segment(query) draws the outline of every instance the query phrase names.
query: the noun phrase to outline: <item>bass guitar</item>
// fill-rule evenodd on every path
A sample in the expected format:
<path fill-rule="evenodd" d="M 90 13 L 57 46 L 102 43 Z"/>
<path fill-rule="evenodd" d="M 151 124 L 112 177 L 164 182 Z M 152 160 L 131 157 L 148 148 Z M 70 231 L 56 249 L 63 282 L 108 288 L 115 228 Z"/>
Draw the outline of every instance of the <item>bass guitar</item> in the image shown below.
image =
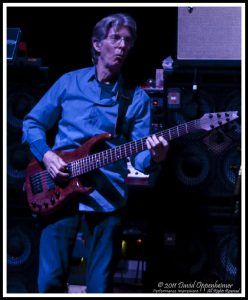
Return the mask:
<path fill-rule="evenodd" d="M 103 133 L 91 138 L 75 150 L 66 152 L 59 151 L 55 151 L 67 164 L 67 170 L 70 174 L 68 182 L 62 184 L 54 181 L 45 168 L 37 159 L 33 158 L 27 166 L 25 180 L 25 188 L 27 195 L 27 199 L 29 207 L 35 214 L 44 215 L 49 215 L 56 211 L 68 201 L 77 195 L 82 194 L 88 194 L 92 192 L 93 187 L 85 186 L 82 175 L 102 167 L 106 165 L 131 156 L 147 149 L 146 142 L 147 136 L 137 140 L 128 142 L 119 146 L 92 154 L 91 151 L 94 146 L 104 140 L 112 138 L 110 133 Z M 209 131 L 225 124 L 238 118 L 238 111 L 228 111 L 230 112 L 206 113 L 199 119 L 193 120 L 168 129 L 163 130 L 155 133 L 157 137 L 162 136 L 168 141 L 172 140 L 196 131 L 203 130 Z"/>

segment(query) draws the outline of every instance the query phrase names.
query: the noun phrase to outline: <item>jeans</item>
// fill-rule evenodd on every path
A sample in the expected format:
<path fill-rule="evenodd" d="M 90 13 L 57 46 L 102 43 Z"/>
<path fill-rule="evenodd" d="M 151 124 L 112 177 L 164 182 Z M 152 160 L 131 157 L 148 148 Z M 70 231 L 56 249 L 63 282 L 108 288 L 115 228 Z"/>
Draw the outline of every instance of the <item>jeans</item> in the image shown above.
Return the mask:
<path fill-rule="evenodd" d="M 40 245 L 39 273 L 38 276 L 38 291 L 41 293 L 63 293 L 66 291 L 68 275 L 70 266 L 70 261 L 77 233 L 80 229 L 85 239 L 87 256 L 86 281 L 87 293 L 101 293 L 112 292 L 112 280 L 121 250 L 121 215 L 119 212 L 109 213 L 78 212 L 71 214 L 65 215 L 45 224 L 41 234 Z"/>

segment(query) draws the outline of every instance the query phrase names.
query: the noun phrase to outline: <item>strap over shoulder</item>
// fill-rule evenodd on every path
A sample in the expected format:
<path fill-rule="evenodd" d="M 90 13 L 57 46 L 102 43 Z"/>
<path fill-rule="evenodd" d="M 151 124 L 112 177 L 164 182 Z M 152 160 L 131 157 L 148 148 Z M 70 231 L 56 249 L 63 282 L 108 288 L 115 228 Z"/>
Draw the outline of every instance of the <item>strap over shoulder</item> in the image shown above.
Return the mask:
<path fill-rule="evenodd" d="M 134 89 L 130 88 L 122 88 L 118 93 L 118 99 L 119 103 L 118 114 L 115 129 L 115 136 L 120 136 L 122 132 L 122 128 L 124 120 L 128 106 L 132 103 L 133 98 L 134 94 Z"/>

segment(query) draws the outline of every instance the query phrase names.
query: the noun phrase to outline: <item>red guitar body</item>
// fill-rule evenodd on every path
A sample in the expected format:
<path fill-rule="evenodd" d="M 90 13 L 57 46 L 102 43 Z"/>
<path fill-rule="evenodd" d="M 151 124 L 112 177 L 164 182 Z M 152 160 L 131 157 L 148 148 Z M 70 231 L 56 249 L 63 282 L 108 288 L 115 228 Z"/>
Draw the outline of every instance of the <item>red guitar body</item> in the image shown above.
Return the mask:
<path fill-rule="evenodd" d="M 30 162 L 26 170 L 25 184 L 25 188 L 27 195 L 28 204 L 32 211 L 40 215 L 47 215 L 55 212 L 62 206 L 79 194 L 90 194 L 94 188 L 85 186 L 82 180 L 82 176 L 72 178 L 66 183 L 60 183 L 54 182 L 48 174 L 43 165 L 37 160 L 34 157 Z M 104 133 L 91 138 L 74 151 L 69 151 L 65 152 L 59 151 L 54 151 L 67 163 L 88 156 L 94 146 L 95 145 L 104 140 L 112 136 L 108 133 Z"/>

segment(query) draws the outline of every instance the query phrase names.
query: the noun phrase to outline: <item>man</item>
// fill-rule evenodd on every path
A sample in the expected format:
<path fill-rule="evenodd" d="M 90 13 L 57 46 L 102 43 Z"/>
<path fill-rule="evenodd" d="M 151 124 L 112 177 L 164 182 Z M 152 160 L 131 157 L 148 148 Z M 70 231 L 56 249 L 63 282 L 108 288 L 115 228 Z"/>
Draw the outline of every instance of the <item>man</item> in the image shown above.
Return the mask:
<path fill-rule="evenodd" d="M 66 151 L 75 149 L 92 137 L 107 131 L 114 137 L 105 141 L 105 147 L 112 148 L 117 146 L 128 140 L 135 140 L 151 135 L 151 114 L 149 97 L 141 88 L 137 87 L 131 91 L 124 117 L 118 119 L 118 109 L 126 90 L 124 82 L 120 74 L 123 65 L 136 38 L 136 22 L 127 14 L 115 14 L 104 18 L 96 24 L 92 36 L 92 55 L 94 66 L 70 72 L 60 77 L 25 118 L 23 124 L 23 142 L 28 143 L 33 154 L 44 166 L 54 181 L 67 183 L 69 175 L 66 168 L 67 164 L 54 150 Z M 50 217 L 44 219 L 40 243 L 40 254 L 38 284 L 38 289 L 40 293 L 65 292 L 73 245 L 78 230 L 82 230 L 86 241 L 87 255 L 87 275 L 86 284 L 88 293 L 103 293 L 112 291 L 112 280 L 120 248 L 119 240 L 122 210 L 127 200 L 127 188 L 125 184 L 125 178 L 127 174 L 127 167 L 126 160 L 122 159 L 114 163 L 109 164 L 88 175 L 95 189 L 90 194 L 77 197 L 76 201 L 69 201 L 67 205 L 57 213 Z M 147 150 L 143 151 L 132 157 L 132 162 L 137 169 L 146 172 L 157 168 L 158 163 L 166 158 L 168 147 L 167 141 L 161 137 L 151 136 L 146 139 Z M 58 119 L 58 129 L 53 148 L 49 147 L 46 141 L 46 131 L 54 125 Z M 120 125 L 121 131 L 117 132 L 117 120 L 123 119 Z"/>

